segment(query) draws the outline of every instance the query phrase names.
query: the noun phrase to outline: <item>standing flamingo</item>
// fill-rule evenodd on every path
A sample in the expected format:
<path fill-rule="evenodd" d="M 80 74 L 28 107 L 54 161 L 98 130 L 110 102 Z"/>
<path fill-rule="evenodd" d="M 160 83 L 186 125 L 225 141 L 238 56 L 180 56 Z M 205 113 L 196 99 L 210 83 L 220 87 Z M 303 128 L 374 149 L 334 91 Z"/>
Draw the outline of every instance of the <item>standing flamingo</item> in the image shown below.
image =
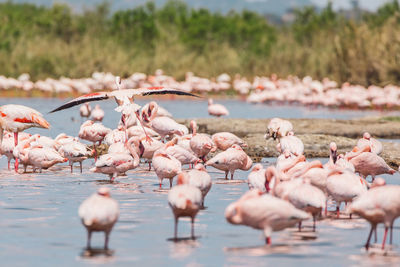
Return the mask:
<path fill-rule="evenodd" d="M 225 211 L 225 217 L 228 222 L 232 224 L 239 224 L 249 226 L 253 228 L 263 230 L 267 245 L 272 243 L 270 237 L 273 231 L 280 231 L 286 228 L 291 227 L 303 220 L 309 219 L 309 215 L 305 212 L 296 208 L 288 202 L 275 197 L 269 194 L 264 194 L 260 191 L 256 189 L 247 192 L 238 200 L 230 204 Z"/>
<path fill-rule="evenodd" d="M 368 251 L 370 241 L 373 231 L 376 231 L 377 224 L 384 223 L 385 229 L 382 245 L 383 250 L 386 242 L 387 234 L 389 228 L 392 230 L 394 220 L 400 216 L 400 186 L 396 185 L 385 185 L 375 187 L 366 192 L 356 199 L 349 207 L 348 212 L 357 214 L 371 223 L 371 227 L 365 247 Z M 390 236 L 390 243 L 392 243 L 392 233 Z"/>
<path fill-rule="evenodd" d="M 205 162 L 206 162 L 206 156 L 207 156 L 209 152 L 213 152 L 217 149 L 216 148 L 212 140 L 208 135 L 204 134 L 198 134 L 197 131 L 197 124 L 193 119 L 190 123 L 190 124 L 192 131 L 192 137 L 190 140 L 190 147 L 193 152 L 201 159 Z"/>
<path fill-rule="evenodd" d="M 95 143 L 97 142 L 101 143 L 107 134 L 111 132 L 111 129 L 105 127 L 103 124 L 99 123 L 94 123 L 93 121 L 89 120 L 88 120 L 81 125 L 79 132 L 79 138 L 93 142 L 93 147 L 95 155 L 95 161 L 97 161 L 97 154 L 96 147 Z"/>
<path fill-rule="evenodd" d="M 363 135 L 363 138 L 359 139 L 357 143 L 357 147 L 362 148 L 365 146 L 370 146 L 371 148 L 371 152 L 372 152 L 378 155 L 382 153 L 383 147 L 381 142 L 380 142 L 376 139 L 371 137 L 371 135 L 367 132 L 366 131 Z"/>
<path fill-rule="evenodd" d="M 80 115 L 82 118 L 86 118 L 90 117 L 91 111 L 92 109 L 90 105 L 88 104 L 90 103 L 84 103 L 80 108 Z"/>
<path fill-rule="evenodd" d="M 87 241 L 87 249 L 90 249 L 91 237 L 92 232 L 100 231 L 105 233 L 105 238 L 104 249 L 107 250 L 108 248 L 109 235 L 114 225 L 117 221 L 119 216 L 119 207 L 117 201 L 110 197 L 110 189 L 103 187 L 98 190 L 98 191 L 83 202 L 80 206 L 78 212 L 83 224 L 87 230 L 88 234 Z"/>
<path fill-rule="evenodd" d="M 0 107 L 0 145 L 3 138 L 3 134 L 4 130 L 14 133 L 14 146 L 18 146 L 18 133 L 32 127 L 44 128 L 49 129 L 50 125 L 42 116 L 39 112 L 31 108 L 25 106 L 19 105 L 10 104 L 8 105 L 4 105 Z M 15 169 L 15 172 L 18 172 L 18 158 L 17 158 L 14 165 Z"/>
<path fill-rule="evenodd" d="M 175 221 L 174 228 L 174 239 L 177 240 L 177 231 L 178 221 L 180 217 L 191 217 L 191 238 L 194 239 L 195 238 L 194 231 L 194 220 L 202 205 L 203 198 L 202 197 L 202 193 L 199 188 L 190 184 L 188 174 L 184 173 L 180 173 L 178 176 L 178 185 L 172 187 L 168 195 L 168 202 L 174 214 Z"/>
<path fill-rule="evenodd" d="M 247 144 L 241 139 L 235 135 L 229 132 L 220 132 L 213 135 L 211 136 L 212 140 L 217 147 L 219 149 L 224 150 L 224 151 L 230 147 L 234 144 L 237 144 L 241 146 L 242 147 L 247 147 Z"/>
<path fill-rule="evenodd" d="M 213 103 L 213 99 L 209 98 L 211 99 L 208 99 L 208 112 L 210 115 L 218 117 L 223 116 L 228 116 L 229 114 L 229 112 L 226 107 L 221 104 L 215 104 Z"/>
<path fill-rule="evenodd" d="M 165 146 L 165 147 L 158 150 L 154 153 L 152 160 L 153 167 L 157 175 L 159 180 L 159 185 L 161 189 L 162 185 L 162 181 L 165 177 L 166 178 L 170 180 L 170 188 L 172 188 L 172 182 L 174 177 L 182 171 L 181 168 L 181 162 L 174 157 L 170 155 L 167 154 L 166 149 L 173 144 L 172 142 L 168 142 Z"/>
<path fill-rule="evenodd" d="M 104 116 L 104 112 L 100 107 L 99 105 L 96 105 L 94 109 L 93 109 L 91 113 L 91 117 L 93 120 L 94 121 L 99 121 L 101 122 L 103 120 Z"/>

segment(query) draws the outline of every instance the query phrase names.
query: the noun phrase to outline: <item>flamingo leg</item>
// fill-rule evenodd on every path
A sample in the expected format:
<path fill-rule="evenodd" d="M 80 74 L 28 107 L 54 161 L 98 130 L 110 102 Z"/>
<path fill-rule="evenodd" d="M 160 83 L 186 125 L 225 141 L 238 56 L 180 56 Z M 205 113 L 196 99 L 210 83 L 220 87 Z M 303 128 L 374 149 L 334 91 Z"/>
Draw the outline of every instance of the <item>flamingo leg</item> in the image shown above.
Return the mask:
<path fill-rule="evenodd" d="M 225 180 L 228 180 L 227 176 L 228 178 L 228 172 L 230 171 L 225 171 Z"/>
<path fill-rule="evenodd" d="M 11 159 L 8 159 L 8 170 L 11 170 L 10 165 L 10 163 Z"/>
<path fill-rule="evenodd" d="M 107 231 L 105 233 L 105 239 L 104 250 L 108 250 L 109 235 L 110 233 L 111 232 Z"/>
<path fill-rule="evenodd" d="M 270 237 L 266 237 L 266 243 L 267 245 L 271 245 L 271 238 Z"/>
<path fill-rule="evenodd" d="M 336 208 L 337 218 L 341 217 L 340 216 L 340 209 L 338 205 Z"/>
<path fill-rule="evenodd" d="M 385 226 L 384 238 L 383 239 L 382 246 L 382 250 L 384 250 L 384 248 L 386 241 L 388 229 L 389 228 Z"/>
<path fill-rule="evenodd" d="M 317 216 L 313 215 L 313 232 L 317 231 L 316 230 L 316 217 Z"/>
<path fill-rule="evenodd" d="M 374 243 L 377 243 L 377 230 L 375 225 L 374 234 Z"/>
<path fill-rule="evenodd" d="M 327 216 L 328 208 L 327 210 L 328 206 L 328 200 L 326 200 L 325 213 L 325 217 Z"/>
<path fill-rule="evenodd" d="M 71 161 L 70 165 L 71 173 L 73 173 L 73 163 Z"/>
<path fill-rule="evenodd" d="M 177 240 L 177 233 L 178 221 L 178 217 L 175 216 L 174 231 L 174 239 Z"/>
<path fill-rule="evenodd" d="M 301 220 L 298 224 L 298 231 L 301 232 L 302 226 Z"/>
<path fill-rule="evenodd" d="M 88 229 L 87 244 L 87 248 L 89 251 L 91 247 L 90 242 L 91 244 L 91 236 L 92 232 L 89 230 Z"/>
<path fill-rule="evenodd" d="M 95 142 L 93 143 L 94 155 L 95 163 L 97 160 L 97 152 Z"/>
<path fill-rule="evenodd" d="M 194 230 L 194 217 L 192 217 L 191 220 L 191 239 L 195 239 Z"/>
<path fill-rule="evenodd" d="M 365 245 L 365 249 L 368 251 L 371 237 L 372 235 L 372 231 L 373 233 L 374 229 L 376 234 L 376 229 L 375 227 L 377 226 L 371 225 L 371 227 L 368 237 L 367 241 Z"/>
<path fill-rule="evenodd" d="M 172 179 L 170 179 L 170 188 L 172 188 Z"/>
<path fill-rule="evenodd" d="M 15 161 L 14 168 L 16 173 L 18 173 L 18 168 L 19 164 L 18 160 L 20 159 L 16 158 L 15 157 Z M 15 148 L 18 144 L 18 132 L 14 132 L 14 138 Z"/>
<path fill-rule="evenodd" d="M 151 170 L 151 165 L 150 161 L 148 161 L 149 169 L 150 172 Z"/>
<path fill-rule="evenodd" d="M 78 162 L 80 163 L 80 171 L 82 174 L 82 161 Z"/>
<path fill-rule="evenodd" d="M 390 240 L 389 238 L 390 242 L 390 245 L 392 245 L 393 231 L 393 225 L 391 225 L 390 228 Z"/>

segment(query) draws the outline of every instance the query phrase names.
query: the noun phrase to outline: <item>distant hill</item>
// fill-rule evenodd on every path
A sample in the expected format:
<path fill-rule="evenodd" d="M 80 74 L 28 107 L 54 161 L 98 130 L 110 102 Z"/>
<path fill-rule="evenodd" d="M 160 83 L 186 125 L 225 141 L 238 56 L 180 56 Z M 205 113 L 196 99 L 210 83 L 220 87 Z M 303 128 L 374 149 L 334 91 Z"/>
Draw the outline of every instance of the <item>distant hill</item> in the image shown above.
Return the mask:
<path fill-rule="evenodd" d="M 197 8 L 206 8 L 212 11 L 225 13 L 231 10 L 240 11 L 244 9 L 255 11 L 262 14 L 272 14 L 280 16 L 286 12 L 290 8 L 300 7 L 313 4 L 311 0 L 187 0 L 186 2 L 190 7 Z M 103 0 L 56 0 L 58 1 L 50 0 L 13 0 L 14 3 L 33 3 L 39 5 L 51 6 L 54 3 L 66 3 L 72 7 L 74 11 L 78 12 L 85 8 L 90 8 L 105 1 Z M 126 9 L 141 5 L 147 2 L 146 0 L 111 0 L 110 3 L 113 11 L 122 9 Z M 164 4 L 168 0 L 156 0 L 154 1 L 158 6 Z M 6 1 L 0 0 L 1 3 Z"/>

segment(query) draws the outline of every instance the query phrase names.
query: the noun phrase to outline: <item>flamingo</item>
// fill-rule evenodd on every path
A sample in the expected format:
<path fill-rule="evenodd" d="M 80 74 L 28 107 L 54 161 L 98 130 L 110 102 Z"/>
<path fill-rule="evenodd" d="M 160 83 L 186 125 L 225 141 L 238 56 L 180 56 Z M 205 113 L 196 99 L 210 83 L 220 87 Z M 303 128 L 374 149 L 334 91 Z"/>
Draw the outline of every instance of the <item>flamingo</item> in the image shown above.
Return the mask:
<path fill-rule="evenodd" d="M 230 148 L 218 154 L 211 159 L 206 162 L 205 166 L 212 166 L 215 168 L 225 171 L 225 179 L 227 179 L 228 173 L 231 172 L 231 179 L 233 179 L 234 172 L 238 169 L 247 170 L 251 168 L 252 162 L 251 160 L 243 150 L 240 146 L 235 144 Z"/>
<path fill-rule="evenodd" d="M 192 131 L 192 137 L 190 140 L 190 147 L 193 152 L 201 159 L 205 162 L 206 162 L 206 157 L 209 152 L 214 152 L 216 149 L 215 145 L 212 140 L 208 135 L 204 134 L 198 134 L 197 131 L 197 124 L 193 119 L 190 123 L 190 124 Z"/>
<path fill-rule="evenodd" d="M 287 151 L 297 156 L 300 155 L 304 154 L 304 146 L 303 142 L 297 137 L 293 135 L 295 134 L 293 132 L 289 132 L 286 136 L 280 138 L 280 148 L 282 153 L 286 151 Z"/>
<path fill-rule="evenodd" d="M 202 194 L 202 205 L 200 206 L 204 207 L 204 200 L 206 196 L 211 188 L 212 184 L 212 180 L 210 175 L 207 172 L 203 164 L 199 163 L 198 163 L 193 167 L 195 168 L 187 172 L 189 181 L 188 182 L 189 184 L 199 188 Z"/>
<path fill-rule="evenodd" d="M 172 144 L 165 150 L 168 155 L 170 155 L 174 157 L 180 161 L 182 165 L 187 164 L 193 164 L 200 161 L 200 160 L 197 156 L 196 157 L 192 151 L 187 150 L 181 146 L 177 145 L 176 146 L 178 139 L 175 137 L 171 140 Z"/>
<path fill-rule="evenodd" d="M 371 137 L 371 135 L 367 132 L 366 131 L 363 135 L 363 138 L 359 139 L 357 143 L 357 147 L 362 148 L 365 146 L 370 146 L 371 150 L 371 152 L 376 154 L 378 155 L 382 153 L 383 147 L 381 142 L 380 142 L 376 139 Z"/>
<path fill-rule="evenodd" d="M 71 170 L 71 174 L 73 171 L 73 166 L 74 162 L 79 162 L 80 166 L 80 171 L 82 174 L 82 162 L 86 159 L 87 159 L 91 152 L 88 152 L 87 149 L 86 145 L 83 144 L 77 141 L 72 141 L 61 146 L 60 150 L 59 150 L 62 156 L 68 159 Z"/>
<path fill-rule="evenodd" d="M 114 181 L 115 177 L 119 175 L 125 175 L 125 171 L 126 172 L 139 166 L 140 161 L 140 157 L 143 152 L 143 147 L 138 137 L 132 137 L 125 145 L 129 153 L 124 152 L 126 151 L 121 152 L 111 153 L 102 155 L 96 163 L 94 168 L 90 169 L 92 172 L 99 173 L 108 174 L 110 178 L 111 182 Z M 133 149 L 132 144 L 135 144 Z"/>
<path fill-rule="evenodd" d="M 141 157 L 147 160 L 148 161 L 149 169 L 150 172 L 151 168 L 151 161 L 153 157 L 155 152 L 163 147 L 164 147 L 165 144 L 158 140 L 154 139 L 150 142 L 145 138 L 142 137 L 141 139 L 144 149 L 143 155 Z"/>
<path fill-rule="evenodd" d="M 337 218 L 339 218 L 340 213 L 339 211 L 341 202 L 352 202 L 354 198 L 358 197 L 367 191 L 367 184 L 365 180 L 359 176 L 351 172 L 340 169 L 336 169 L 331 171 L 328 175 L 326 186 L 327 191 L 328 195 L 332 196 L 336 203 Z"/>
<path fill-rule="evenodd" d="M 377 155 L 376 153 L 370 152 L 370 147 L 367 145 L 362 148 L 359 152 L 357 156 L 357 152 L 347 158 L 355 167 L 355 171 L 365 178 L 369 175 L 371 175 L 373 181 L 376 175 L 385 174 L 389 174 L 393 175 L 396 171 L 389 166 L 384 160 L 384 159 Z M 369 151 L 362 152 L 368 148 Z"/>
<path fill-rule="evenodd" d="M 178 123 L 169 117 L 161 116 L 163 117 L 157 117 L 158 108 L 158 104 L 152 100 L 149 104 L 148 109 L 143 109 L 141 113 L 142 117 L 142 121 L 149 126 L 158 133 L 160 134 L 162 140 L 164 140 L 167 135 L 170 136 L 174 134 L 180 135 L 180 136 L 184 135 L 187 131 L 186 127 Z"/>
<path fill-rule="evenodd" d="M 303 220 L 309 219 L 310 216 L 305 212 L 296 208 L 288 202 L 275 197 L 269 194 L 263 194 L 262 191 L 255 189 L 246 192 L 239 200 L 230 204 L 225 211 L 225 217 L 228 222 L 232 224 L 239 224 L 249 226 L 253 228 L 263 230 L 267 245 L 272 243 L 270 237 L 273 231 L 280 231 L 286 228 L 291 227 Z"/>
<path fill-rule="evenodd" d="M 165 177 L 166 178 L 170 180 L 170 188 L 172 188 L 172 182 L 174 177 L 181 172 L 181 162 L 174 157 L 167 154 L 166 149 L 173 144 L 172 142 L 168 142 L 165 146 L 165 147 L 158 150 L 154 153 L 152 160 L 153 167 L 157 175 L 159 180 L 159 185 L 161 189 L 162 185 L 162 181 Z"/>
<path fill-rule="evenodd" d="M 191 217 L 191 238 L 194 239 L 195 238 L 194 231 L 194 220 L 202 205 L 202 192 L 195 186 L 189 184 L 188 174 L 184 173 L 180 173 L 178 176 L 178 185 L 172 187 L 168 195 L 168 202 L 173 212 L 175 221 L 174 228 L 174 239 L 177 240 L 177 231 L 178 221 L 180 217 Z"/>
<path fill-rule="evenodd" d="M 28 152 L 28 156 L 30 164 L 33 168 L 33 172 L 35 172 L 38 167 L 39 170 L 41 174 L 42 170 L 43 169 L 47 169 L 54 165 L 58 163 L 62 163 L 68 161 L 68 159 L 63 157 L 55 150 L 51 148 L 40 146 L 42 145 L 36 145 L 31 148 Z"/>
<path fill-rule="evenodd" d="M 249 175 L 248 176 L 248 185 L 250 190 L 255 189 L 257 189 L 263 192 L 267 191 L 266 190 L 265 186 L 266 180 L 265 171 L 266 171 L 261 164 L 256 164 L 252 169 Z"/>
<path fill-rule="evenodd" d="M 90 103 L 83 103 L 85 104 L 81 105 L 80 110 L 80 115 L 82 118 L 86 118 L 90 117 L 91 111 L 92 109 L 90 105 L 88 104 Z"/>
<path fill-rule="evenodd" d="M 97 121 L 101 122 L 103 120 L 104 116 L 104 112 L 100 107 L 99 105 L 96 105 L 94 109 L 91 112 L 91 117 L 93 121 Z"/>
<path fill-rule="evenodd" d="M 89 120 L 88 120 L 81 125 L 78 136 L 79 136 L 79 138 L 93 142 L 93 147 L 95 155 L 95 161 L 97 161 L 97 154 L 96 147 L 95 143 L 97 142 L 101 143 L 107 134 L 111 132 L 111 130 L 100 123 L 94 123 L 93 121 Z"/>
<path fill-rule="evenodd" d="M 394 220 L 400 216 L 400 186 L 396 185 L 375 186 L 360 196 L 348 207 L 348 212 L 356 214 L 367 220 L 371 225 L 371 229 L 369 233 L 367 241 L 365 245 L 366 250 L 368 250 L 370 241 L 373 231 L 376 231 L 377 224 L 382 223 L 384 224 L 385 228 L 384 236 L 382 244 L 382 250 L 383 250 L 386 242 L 387 234 L 389 228 L 392 230 Z M 390 243 L 392 243 L 392 233 L 390 236 Z"/>
<path fill-rule="evenodd" d="M 91 245 L 91 236 L 92 232 L 100 231 L 105 233 L 105 238 L 104 249 L 107 250 L 108 248 L 109 235 L 114 225 L 117 221 L 119 216 L 119 209 L 118 202 L 111 198 L 110 194 L 110 190 L 108 188 L 102 187 L 96 193 L 92 195 L 81 204 L 78 211 L 80 217 L 83 224 L 87 230 L 88 235 L 87 240 L 87 249 L 90 249 Z"/>
<path fill-rule="evenodd" d="M 116 77 L 116 85 L 118 90 L 116 90 L 109 92 L 99 92 L 91 93 L 81 96 L 70 101 L 56 108 L 49 113 L 51 113 L 59 111 L 70 108 L 77 105 L 88 102 L 93 101 L 105 100 L 110 98 L 114 98 L 118 105 L 116 110 L 122 113 L 121 117 L 121 121 L 125 124 L 126 129 L 125 118 L 125 114 L 132 112 L 132 106 L 134 106 L 135 114 L 139 121 L 141 121 L 139 114 L 139 106 L 134 104 L 134 97 L 141 95 L 146 96 L 150 95 L 163 94 L 188 95 L 188 96 L 199 97 L 195 95 L 187 92 L 186 92 L 171 88 L 165 87 L 155 87 L 132 89 L 121 89 L 120 86 L 121 80 L 119 76 Z"/>
<path fill-rule="evenodd" d="M 0 146 L 3 139 L 3 134 L 4 130 L 14 133 L 14 146 L 18 146 L 18 133 L 23 131 L 28 128 L 35 127 L 49 129 L 50 125 L 42 116 L 39 112 L 31 108 L 25 106 L 19 105 L 10 104 L 6 105 L 0 106 Z M 14 166 L 15 168 L 15 172 L 18 172 L 18 158 L 16 158 Z"/>
<path fill-rule="evenodd" d="M 293 131 L 293 126 L 290 121 L 285 120 L 278 118 L 272 118 L 267 127 L 267 133 L 265 136 L 266 140 L 267 139 L 271 137 L 275 140 L 285 136 L 290 132 Z"/>
<path fill-rule="evenodd" d="M 229 111 L 226 108 L 226 107 L 221 104 L 215 104 L 213 103 L 213 99 L 209 98 L 211 99 L 208 99 L 208 112 L 210 115 L 218 117 L 223 116 L 227 116 L 229 115 Z"/>
<path fill-rule="evenodd" d="M 217 147 L 217 148 L 222 150 L 224 151 L 230 147 L 234 144 L 237 144 L 241 146 L 242 147 L 247 147 L 247 144 L 241 139 L 235 135 L 229 132 L 220 132 L 213 135 L 211 136 L 212 140 Z"/>

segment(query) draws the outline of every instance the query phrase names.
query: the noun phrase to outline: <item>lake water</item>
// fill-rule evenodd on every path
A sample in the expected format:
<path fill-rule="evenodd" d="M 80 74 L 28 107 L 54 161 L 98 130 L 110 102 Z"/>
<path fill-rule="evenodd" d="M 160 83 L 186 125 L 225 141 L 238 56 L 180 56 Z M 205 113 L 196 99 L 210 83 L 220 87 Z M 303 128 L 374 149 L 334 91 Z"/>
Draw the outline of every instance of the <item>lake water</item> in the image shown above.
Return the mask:
<path fill-rule="evenodd" d="M 370 225 L 360 219 L 346 220 L 342 219 L 336 220 L 326 219 L 318 223 L 316 236 L 311 233 L 299 234 L 295 228 L 272 234 L 272 247 L 265 246 L 261 231 L 242 226 L 234 226 L 227 223 L 224 217 L 224 210 L 228 204 L 238 199 L 249 188 L 245 182 L 248 172 L 240 171 L 234 173 L 238 183 L 222 183 L 224 174 L 213 168 L 208 169 L 215 183 L 205 200 L 206 209 L 199 212 L 195 226 L 197 240 L 193 241 L 184 239 L 177 243 L 169 240 L 173 235 L 173 216 L 167 202 L 167 190 L 158 191 L 158 179 L 153 171 L 147 172 L 145 165 L 129 172 L 127 177 L 118 177 L 115 183 L 109 184 L 107 176 L 89 172 L 94 160 L 85 160 L 83 174 L 78 173 L 78 167 L 72 175 L 67 165 L 58 165 L 40 174 L 29 173 L 18 175 L 6 169 L 6 160 L 3 156 L 0 160 L 0 198 L 1 220 L 0 257 L 4 266 L 86 266 L 96 264 L 106 264 L 114 266 L 140 265 L 153 266 L 305 266 L 321 264 L 328 266 L 365 266 L 386 265 L 400 266 L 398 221 L 395 229 L 392 256 L 368 255 L 363 249 Z M 85 256 L 86 232 L 79 219 L 77 212 L 80 203 L 98 189 L 100 185 L 110 187 L 112 196 L 120 203 L 120 217 L 111 235 L 110 241 L 111 257 L 100 252 L 92 257 Z M 57 99 L 1 99 L 0 104 L 13 103 L 28 105 L 42 112 L 52 125 L 51 131 L 31 129 L 32 133 L 38 132 L 55 137 L 60 132 L 77 135 L 80 123 L 78 109 L 51 114 L 44 114 L 64 102 Z M 218 102 L 226 104 L 231 111 L 231 117 L 300 117 L 303 108 L 272 107 L 248 104 L 244 102 L 230 100 Z M 167 108 L 178 118 L 207 117 L 207 103 L 187 100 L 170 102 L 161 101 L 161 105 Z M 178 235 L 184 238 L 190 236 L 190 224 L 188 219 L 180 219 Z M 104 124 L 114 128 L 120 115 L 115 111 L 105 116 Z M 93 233 L 92 247 L 101 248 L 104 240 L 103 233 Z M 335 112 L 315 110 L 302 117 L 332 116 Z M 400 184 L 400 174 L 384 176 L 389 184 Z M 360 113 L 337 112 L 337 118 L 359 117 Z M 109 112 L 115 107 L 113 101 L 101 103 L 104 109 Z M 263 159 L 264 166 L 273 164 L 275 159 Z M 379 228 L 378 242 L 382 240 L 382 228 Z M 169 188 L 168 182 L 164 180 L 164 188 Z M 304 226 L 311 226 L 310 220 Z"/>

